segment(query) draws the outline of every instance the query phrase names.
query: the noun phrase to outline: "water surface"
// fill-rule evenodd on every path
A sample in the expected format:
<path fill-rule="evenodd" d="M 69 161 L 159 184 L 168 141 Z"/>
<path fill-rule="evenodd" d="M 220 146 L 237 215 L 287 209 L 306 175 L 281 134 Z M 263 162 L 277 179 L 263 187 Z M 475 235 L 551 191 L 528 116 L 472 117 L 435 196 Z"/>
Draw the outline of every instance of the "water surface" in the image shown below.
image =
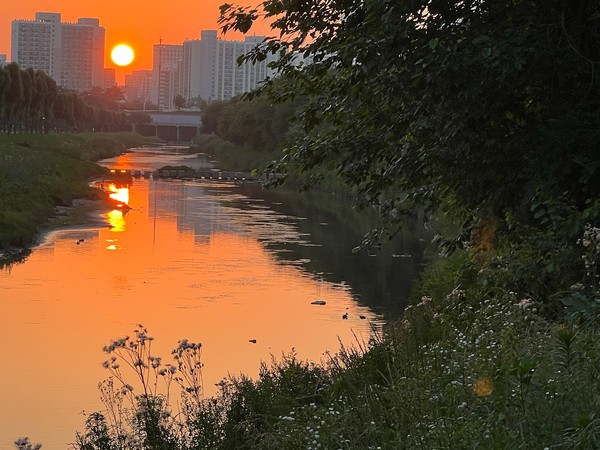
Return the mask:
<path fill-rule="evenodd" d="M 25 436 L 49 449 L 66 448 L 86 421 L 82 412 L 102 409 L 96 384 L 110 375 L 100 365 L 107 358 L 100 349 L 112 339 L 129 335 L 140 322 L 155 339 L 154 350 L 166 360 L 181 338 L 203 343 L 205 395 L 215 393 L 214 385 L 229 373 L 257 376 L 260 361 L 295 350 L 300 358 L 319 362 L 327 351 L 336 352 L 340 341 L 349 344 L 357 338 L 367 340 L 373 328 L 401 309 L 410 284 L 417 274 L 423 243 L 412 237 L 400 242 L 400 247 L 377 256 L 355 255 L 351 251 L 360 239 L 361 220 L 346 215 L 347 207 L 315 207 L 315 201 L 288 194 L 264 192 L 253 186 L 229 183 L 135 179 L 128 189 L 114 189 L 132 209 L 105 212 L 106 227 L 51 231 L 25 262 L 0 272 L 0 337 L 3 347 L 0 357 L 0 448 L 11 448 L 16 437 Z M 107 166 L 148 170 L 171 164 L 204 165 L 201 159 L 182 155 L 136 152 L 104 162 Z M 327 301 L 325 307 L 311 304 L 315 298 Z"/>

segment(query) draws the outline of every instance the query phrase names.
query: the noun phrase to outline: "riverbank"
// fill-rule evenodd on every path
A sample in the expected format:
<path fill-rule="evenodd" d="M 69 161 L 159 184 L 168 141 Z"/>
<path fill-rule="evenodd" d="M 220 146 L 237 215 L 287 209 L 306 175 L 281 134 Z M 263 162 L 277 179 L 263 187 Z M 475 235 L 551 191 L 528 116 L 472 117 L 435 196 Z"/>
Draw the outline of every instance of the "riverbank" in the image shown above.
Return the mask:
<path fill-rule="evenodd" d="M 144 448 L 167 446 L 171 448 L 341 448 L 345 449 L 384 448 L 599 448 L 600 438 L 600 345 L 597 270 L 600 263 L 600 230 L 587 225 L 580 239 L 562 240 L 559 254 L 552 251 L 558 248 L 554 235 L 549 236 L 534 229 L 520 229 L 509 238 L 496 235 L 487 222 L 482 222 L 465 247 L 455 249 L 451 256 L 431 263 L 413 291 L 412 302 L 401 321 L 387 324 L 383 333 L 369 341 L 332 350 L 321 365 L 302 360 L 290 353 L 262 366 L 258 379 L 231 376 L 219 383 L 219 394 L 209 398 L 189 394 L 202 392 L 202 386 L 183 382 L 182 398 L 170 403 L 152 399 L 141 408 L 143 397 L 115 415 L 90 414 L 85 432 L 79 435 L 76 448 L 88 448 L 95 442 L 111 442 L 115 448 L 125 432 L 131 439 L 145 439 Z M 188 372 L 202 365 L 198 345 L 186 342 L 174 352 L 180 358 L 164 368 L 156 358 L 143 363 L 154 368 L 156 380 L 171 382 L 166 367 L 177 367 L 183 380 L 198 380 L 198 373 Z M 133 385 L 146 382 L 130 371 L 122 380 Z M 129 417 L 143 417 L 142 421 L 118 428 Z M 130 339 L 137 345 L 149 337 L 143 332 Z M 121 349 L 116 346 L 111 351 L 118 360 Z M 582 259 L 589 271 L 579 270 Z M 119 400 L 118 386 L 112 404 Z M 176 404 L 187 405 L 182 412 Z"/>
<path fill-rule="evenodd" d="M 106 195 L 88 186 L 87 182 L 89 178 L 102 175 L 107 170 L 95 164 L 97 160 L 117 155 L 129 148 L 146 144 L 156 140 L 131 133 L 116 133 L 44 134 L 0 134 L 0 255 L 0 265 L 25 256 L 41 230 L 48 226 L 81 225 L 88 219 L 86 210 L 102 206 L 102 202 L 107 202 Z M 83 199 L 89 202 L 73 205 L 74 199 Z"/>
<path fill-rule="evenodd" d="M 93 448 L 96 442 L 110 442 L 109 448 L 118 448 L 118 440 L 128 433 L 132 440 L 145 439 L 143 447 L 196 448 L 521 448 L 598 448 L 600 425 L 596 412 L 600 407 L 600 333 L 598 329 L 597 278 L 600 250 L 600 230 L 587 225 L 579 241 L 560 247 L 561 272 L 548 268 L 543 281 L 547 294 L 531 295 L 539 264 L 549 267 L 551 254 L 546 250 L 556 248 L 555 237 L 520 230 L 519 237 L 509 240 L 482 231 L 473 235 L 467 246 L 431 265 L 415 288 L 412 303 L 401 322 L 388 324 L 382 335 L 329 354 L 322 365 L 305 362 L 291 354 L 263 367 L 256 381 L 243 376 L 225 379 L 212 399 L 191 395 L 202 391 L 202 385 L 184 385 L 183 399 L 168 404 L 161 397 L 140 405 L 139 401 L 116 415 L 120 423 L 111 423 L 110 415 L 90 414 L 85 432 L 77 438 L 78 448 Z M 199 346 L 183 340 L 172 366 L 199 381 L 198 374 L 185 371 L 201 367 Z M 168 375 L 158 359 L 143 362 L 154 369 L 157 379 Z M 574 280 L 567 290 L 552 288 L 560 280 Z M 123 374 L 126 381 L 136 385 L 135 373 Z M 80 214 L 94 203 L 76 203 Z M 545 244 L 542 257 L 533 251 L 540 242 Z M 584 260 L 588 271 L 583 273 L 575 262 Z M 119 429 L 130 417 L 143 418 Z M 147 340 L 145 331 L 133 339 Z M 123 395 L 118 384 L 113 395 Z M 111 349 L 116 356 L 121 347 Z M 187 405 L 179 412 L 177 404 Z"/>
<path fill-rule="evenodd" d="M 128 386 L 173 380 L 177 376 L 182 388 L 181 399 L 165 403 L 164 397 L 146 399 L 140 394 L 123 410 L 109 409 L 124 397 L 119 383 L 106 401 L 109 414 L 90 414 L 85 432 L 78 436 L 76 449 L 92 448 L 94 442 L 111 442 L 107 448 L 115 448 L 124 431 L 130 440 L 145 439 L 141 448 L 214 449 L 249 448 L 360 449 L 431 448 L 447 449 L 474 448 L 494 449 L 507 448 L 598 449 L 600 425 L 597 415 L 600 405 L 600 333 L 595 322 L 566 317 L 553 321 L 540 316 L 541 302 L 515 292 L 490 289 L 483 281 L 490 275 L 489 268 L 477 263 L 468 251 L 457 251 L 453 257 L 439 261 L 428 269 L 402 321 L 388 324 L 383 333 L 367 343 L 361 341 L 326 355 L 325 363 L 316 364 L 298 359 L 292 352 L 262 366 L 257 380 L 243 376 L 224 378 L 215 397 L 203 398 L 199 374 L 201 345 L 183 340 L 175 351 L 171 367 L 159 358 L 144 359 L 141 366 L 154 368 L 149 379 L 141 379 L 132 371 L 119 372 L 120 380 Z M 142 328 L 132 336 L 105 349 L 111 356 L 115 368 L 151 338 Z M 468 277 L 467 266 L 477 267 L 481 277 Z M 129 416 L 142 419 L 124 426 Z M 175 376 L 168 368 L 176 368 Z"/>

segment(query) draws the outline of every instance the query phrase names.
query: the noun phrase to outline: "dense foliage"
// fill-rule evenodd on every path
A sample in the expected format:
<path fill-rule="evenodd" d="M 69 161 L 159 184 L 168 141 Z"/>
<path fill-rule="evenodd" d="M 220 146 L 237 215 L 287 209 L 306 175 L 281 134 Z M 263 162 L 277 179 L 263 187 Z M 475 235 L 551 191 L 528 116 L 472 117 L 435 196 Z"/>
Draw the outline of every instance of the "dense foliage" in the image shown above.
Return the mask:
<path fill-rule="evenodd" d="M 17 64 L 13 63 L 0 68 L 0 130 L 7 132 L 24 127 L 27 131 L 32 130 L 40 131 L 47 125 L 46 118 L 50 118 L 53 112 L 53 106 L 58 94 L 57 86 L 54 80 L 41 71 L 36 71 L 32 69 L 20 70 Z"/>
<path fill-rule="evenodd" d="M 210 154 L 218 160 L 220 169 L 243 171 L 263 171 L 268 164 L 282 156 L 281 149 L 294 138 L 296 126 L 292 121 L 300 101 L 276 103 L 263 96 L 255 97 L 251 93 L 244 96 L 205 104 L 202 108 L 202 123 L 201 134 L 194 139 L 193 147 L 203 153 Z"/>
<path fill-rule="evenodd" d="M 224 140 L 248 150 L 265 153 L 269 153 L 276 157 L 283 146 L 287 141 L 287 135 L 290 128 L 290 119 L 297 107 L 297 103 L 279 103 L 275 104 L 265 97 L 254 98 L 253 101 L 246 101 L 242 98 L 237 97 L 230 100 L 213 102 L 205 106 L 202 111 L 202 134 L 215 134 Z"/>
<path fill-rule="evenodd" d="M 406 216 L 426 212 L 428 218 L 446 211 L 463 224 L 456 233 L 443 239 L 448 250 L 470 244 L 484 260 L 502 236 L 510 237 L 501 242 L 529 255 L 531 260 L 519 287 L 540 296 L 569 287 L 582 274 L 575 243 L 586 223 L 597 224 L 600 217 L 600 162 L 597 155 L 600 144 L 600 83 L 597 76 L 600 54 L 597 44 L 600 26 L 600 4 L 592 1 L 563 2 L 559 1 L 373 1 L 341 0 L 290 2 L 267 0 L 255 9 L 222 5 L 223 28 L 247 31 L 259 16 L 272 21 L 277 37 L 271 37 L 245 59 L 263 59 L 269 51 L 281 54 L 276 66 L 288 82 L 270 91 L 273 99 L 301 96 L 310 100 L 301 111 L 304 139 L 288 148 L 278 173 L 296 167 L 307 173 L 312 183 L 322 168 L 333 171 L 360 193 L 364 204 L 380 209 L 382 224 L 375 237 L 394 233 Z M 311 64 L 297 65 L 293 55 L 300 52 Z M 518 264 L 505 258 L 500 264 Z"/>
<path fill-rule="evenodd" d="M 71 131 L 114 131 L 123 130 L 125 123 L 125 115 L 117 110 L 117 100 L 123 96 L 118 88 L 105 89 L 95 88 L 88 93 L 80 94 L 58 88 L 54 80 L 41 71 L 35 71 L 30 68 L 22 71 L 15 62 L 0 68 L 0 131 L 9 132 L 46 132 L 50 130 Z"/>
<path fill-rule="evenodd" d="M 91 416 L 77 443 L 81 449 L 112 448 L 308 448 L 521 448 L 600 449 L 600 320 L 600 85 L 597 75 L 600 62 L 600 4 L 594 1 L 488 0 L 447 1 L 437 0 L 266 0 L 256 9 L 222 5 L 223 27 L 247 32 L 260 16 L 271 20 L 276 34 L 246 58 L 262 60 L 269 51 L 282 56 L 275 64 L 286 82 L 267 89 L 272 100 L 305 99 L 299 115 L 305 136 L 288 148 L 278 171 L 302 170 L 313 182 L 325 171 L 333 171 L 360 195 L 364 204 L 379 208 L 382 220 L 378 236 L 394 234 L 406 215 L 423 214 L 447 234 L 440 242 L 453 253 L 429 267 L 415 290 L 413 306 L 406 310 L 401 323 L 388 325 L 383 335 L 353 350 L 346 348 L 321 366 L 299 361 L 292 355 L 261 369 L 259 380 L 226 379 L 215 398 L 198 398 L 199 346 L 180 345 L 174 354 L 197 364 L 161 366 L 161 360 L 144 354 L 137 366 L 168 382 L 178 377 L 183 390 L 180 410 L 173 408 L 164 393 L 130 389 L 129 379 L 114 371 L 129 349 L 139 349 L 140 329 L 132 347 L 129 338 L 116 341 L 106 350 L 114 355 L 105 365 L 120 383 L 105 394 L 107 411 Z M 294 52 L 300 52 L 310 63 L 297 66 Z"/>
<path fill-rule="evenodd" d="M 313 1 L 289 3 L 271 0 L 262 3 L 265 17 L 273 19 L 280 38 L 270 38 L 248 58 L 262 58 L 267 51 L 286 51 L 276 66 L 294 82 L 283 85 L 285 94 L 278 85 L 277 96 L 305 95 L 313 100 L 303 111 L 307 140 L 289 151 L 290 159 L 308 170 L 319 164 L 328 164 L 349 183 L 358 185 L 369 201 L 381 204 L 390 217 L 412 208 L 414 204 L 428 205 L 452 195 L 469 211 L 482 210 L 502 217 L 509 212 L 527 221 L 532 197 L 542 188 L 546 197 L 564 196 L 581 210 L 587 200 L 600 194 L 597 162 L 599 85 L 595 72 L 600 61 L 598 46 L 600 11 L 596 2 L 477 1 L 457 2 L 435 1 Z M 245 14 L 225 4 L 226 26 L 246 30 L 249 20 L 257 17 L 256 9 Z M 302 52 L 313 64 L 298 67 L 289 58 L 290 52 Z M 330 128 L 311 134 L 317 124 L 328 124 Z"/>

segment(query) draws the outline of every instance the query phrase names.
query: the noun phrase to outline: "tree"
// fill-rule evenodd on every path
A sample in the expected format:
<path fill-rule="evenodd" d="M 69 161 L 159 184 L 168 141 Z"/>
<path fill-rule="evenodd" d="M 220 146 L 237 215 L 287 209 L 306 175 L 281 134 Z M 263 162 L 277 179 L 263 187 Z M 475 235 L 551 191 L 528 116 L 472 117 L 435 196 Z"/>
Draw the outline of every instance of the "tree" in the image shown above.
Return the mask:
<path fill-rule="evenodd" d="M 135 125 L 144 124 L 148 124 L 152 122 L 152 118 L 148 113 L 141 111 L 132 111 L 127 114 L 127 122 L 131 124 L 137 124 Z"/>
<path fill-rule="evenodd" d="M 591 204 L 600 194 L 600 164 L 596 155 L 600 142 L 600 89 L 597 75 L 600 61 L 600 3 L 589 0 L 575 2 L 515 0 L 422 1 L 412 0 L 310 0 L 299 2 L 264 0 L 259 8 L 238 7 L 226 4 L 221 7 L 221 23 L 225 32 L 232 28 L 246 33 L 260 17 L 271 21 L 275 34 L 242 59 L 260 61 L 272 52 L 281 56 L 272 66 L 287 81 L 276 89 L 264 88 L 275 99 L 303 96 L 308 99 L 299 116 L 305 132 L 304 140 L 289 148 L 278 172 L 296 168 L 309 176 L 309 182 L 318 181 L 319 169 L 331 170 L 360 194 L 363 203 L 378 207 L 383 223 L 377 234 L 392 233 L 408 214 L 435 211 L 440 205 L 451 203 L 455 210 L 461 209 L 476 222 L 483 217 L 494 217 L 502 231 L 517 223 L 539 223 L 535 204 L 556 200 L 598 218 L 600 207 Z M 310 63 L 300 66 L 295 62 L 300 54 Z"/>
<path fill-rule="evenodd" d="M 174 104 L 178 110 L 184 107 L 186 103 L 186 101 L 184 97 L 179 94 L 174 98 Z"/>
<path fill-rule="evenodd" d="M 215 101 L 206 105 L 202 110 L 201 116 L 202 122 L 202 133 L 208 134 L 215 133 L 217 129 L 219 122 L 219 118 L 223 110 L 228 103 L 224 101 Z"/>
<path fill-rule="evenodd" d="M 126 101 L 125 100 L 123 93 L 119 87 L 113 86 L 105 89 L 95 86 L 89 91 L 82 94 L 82 99 L 88 104 L 99 108 L 115 110 L 119 109 L 119 104 Z"/>
<path fill-rule="evenodd" d="M 18 115 L 23 107 L 23 103 L 25 99 L 24 91 L 24 87 L 20 70 L 17 64 L 13 62 L 6 67 L 8 75 L 7 79 L 8 83 L 8 86 L 5 93 L 6 109 L 6 117 L 8 124 L 8 133 L 15 127 Z"/>
<path fill-rule="evenodd" d="M 2 67 L 0 70 L 0 123 L 2 124 L 2 128 L 4 131 L 7 122 L 8 106 L 7 96 L 10 85 L 10 74 L 6 68 Z"/>

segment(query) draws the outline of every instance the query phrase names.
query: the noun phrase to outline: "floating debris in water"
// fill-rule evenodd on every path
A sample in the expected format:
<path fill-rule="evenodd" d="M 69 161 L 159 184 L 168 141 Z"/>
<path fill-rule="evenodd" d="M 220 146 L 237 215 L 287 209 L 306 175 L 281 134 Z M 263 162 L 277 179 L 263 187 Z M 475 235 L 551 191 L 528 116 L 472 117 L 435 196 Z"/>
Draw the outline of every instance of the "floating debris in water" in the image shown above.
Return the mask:
<path fill-rule="evenodd" d="M 311 304 L 316 305 L 326 305 L 326 301 L 322 300 L 315 300 L 311 302 Z"/>

